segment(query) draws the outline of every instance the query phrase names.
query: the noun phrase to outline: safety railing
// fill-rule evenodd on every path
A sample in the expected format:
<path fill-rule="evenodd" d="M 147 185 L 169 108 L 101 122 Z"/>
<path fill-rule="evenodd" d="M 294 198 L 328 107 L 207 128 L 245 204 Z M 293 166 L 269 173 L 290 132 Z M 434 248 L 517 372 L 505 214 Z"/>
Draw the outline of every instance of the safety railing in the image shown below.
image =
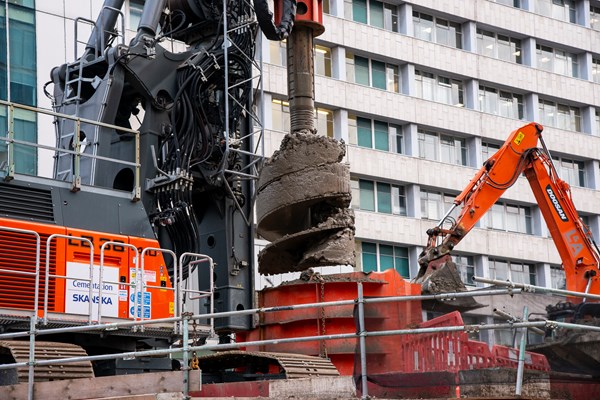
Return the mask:
<path fill-rule="evenodd" d="M 188 252 L 182 254 L 179 259 L 179 276 L 183 278 L 183 268 L 186 259 L 191 258 L 195 259 L 187 262 L 187 277 L 191 276 L 193 269 L 202 264 L 208 264 L 209 272 L 209 290 L 197 290 L 190 287 L 192 283 L 189 279 L 185 280 L 186 287 L 180 287 L 179 292 L 180 296 L 177 302 L 182 308 L 179 312 L 182 313 L 187 311 L 183 310 L 183 305 L 187 304 L 187 300 L 194 301 L 192 300 L 208 299 L 209 303 L 209 313 L 214 314 L 214 274 L 215 266 L 212 258 L 208 256 Z M 214 335 L 214 319 L 209 319 L 210 329 L 210 334 Z M 178 282 L 183 282 L 183 279 Z"/>
<path fill-rule="evenodd" d="M 129 352 L 81 357 L 60 358 L 38 361 L 34 359 L 27 362 L 0 365 L 0 370 L 49 365 L 59 365 L 84 361 L 96 361 L 123 358 L 137 358 L 153 356 L 164 356 L 182 352 L 184 361 L 184 376 L 190 376 L 186 361 L 190 353 L 196 351 L 220 351 L 259 346 L 269 344 L 282 344 L 315 341 L 346 339 L 358 339 L 361 366 L 362 398 L 368 398 L 366 361 L 367 351 L 364 340 L 369 337 L 419 335 L 436 335 L 442 333 L 455 333 L 503 329 L 526 329 L 530 328 L 555 329 L 559 328 L 600 333 L 600 326 L 595 326 L 544 320 L 491 324 L 453 325 L 457 322 L 442 322 L 440 326 L 426 326 L 393 330 L 375 331 L 366 331 L 364 323 L 365 318 L 364 305 L 370 303 L 393 302 L 401 302 L 417 300 L 442 300 L 464 296 L 463 292 L 434 295 L 423 295 L 376 298 L 364 298 L 362 288 L 363 282 L 357 282 L 357 299 L 302 304 L 291 306 L 280 306 L 196 315 L 185 313 L 178 317 L 150 320 L 137 320 L 95 325 L 48 329 L 38 329 L 32 321 L 31 332 L 0 333 L 0 340 L 29 336 L 31 340 L 35 340 L 36 336 L 87 331 L 110 331 L 116 328 L 139 326 L 158 322 L 181 323 L 183 336 L 181 347 L 165 349 Z M 356 332 L 262 340 L 214 345 L 190 346 L 188 334 L 190 321 L 209 318 L 274 313 L 284 311 L 353 305 L 358 305 L 358 318 L 360 329 Z M 468 364 L 478 364 L 481 369 L 492 365 L 489 355 L 489 348 L 485 353 L 479 341 L 475 347 Z M 509 366 L 523 365 L 524 357 L 524 341 L 522 341 L 517 359 L 514 350 L 510 355 L 501 349 L 493 348 L 493 356 L 510 360 Z M 518 288 L 479 290 L 467 294 L 474 297 L 496 295 L 518 295 L 525 292 Z M 189 379 L 183 379 L 183 391 L 187 396 Z M 523 369 L 519 368 L 518 379 L 522 382 Z M 579 293 L 577 297 L 587 297 L 586 294 Z M 444 358 L 443 363 L 454 362 Z M 518 380 L 516 388 L 520 390 Z"/>
<path fill-rule="evenodd" d="M 35 241 L 35 248 L 31 248 L 32 253 L 35 252 L 35 264 L 22 269 L 0 268 L 0 275 L 13 275 L 33 277 L 33 304 L 30 310 L 32 316 L 40 318 L 42 325 L 47 326 L 51 315 L 50 304 L 50 291 L 57 281 L 63 280 L 66 287 L 70 281 L 78 281 L 87 292 L 88 306 L 86 319 L 89 325 L 102 324 L 104 316 L 102 300 L 108 287 L 119 287 L 127 290 L 132 300 L 132 311 L 128 317 L 134 322 L 140 322 L 141 325 L 131 324 L 133 332 L 139 328 L 143 331 L 145 321 L 149 319 L 154 322 L 144 311 L 144 294 L 150 290 L 173 292 L 173 317 L 180 318 L 184 311 L 185 302 L 206 298 L 209 302 L 209 312 L 214 313 L 214 262 L 209 256 L 195 253 L 184 253 L 177 259 L 176 254 L 171 250 L 152 247 L 146 247 L 141 250 L 131 244 L 113 241 L 104 241 L 100 248 L 99 264 L 95 261 L 94 242 L 89 238 L 56 233 L 48 235 L 45 244 L 45 265 L 41 266 L 42 241 L 39 233 L 31 230 L 0 226 L 0 232 L 8 232 L 31 236 Z M 83 272 L 69 273 L 68 263 L 65 264 L 64 273 L 54 273 L 51 267 L 56 260 L 51 254 L 58 246 L 59 239 L 70 243 L 81 243 L 78 250 L 87 253 L 88 262 L 77 267 Z M 126 256 L 131 278 L 128 283 L 118 280 L 105 279 L 106 252 L 117 246 L 130 251 L 129 256 Z M 165 270 L 159 272 L 158 284 L 149 284 L 146 279 L 146 260 L 148 253 L 154 256 L 161 254 L 171 256 L 174 276 L 171 285 L 167 285 L 168 272 L 165 265 L 159 267 Z M 192 289 L 190 279 L 184 279 L 183 268 L 187 264 L 187 277 L 192 276 L 192 270 L 203 263 L 210 269 L 208 290 Z M 182 330 L 180 320 L 175 320 L 173 326 L 174 334 L 180 334 Z M 214 334 L 214 323 L 210 319 L 210 332 Z M 99 299 L 95 308 L 93 298 Z M 73 314 L 68 309 L 65 313 Z"/>
<path fill-rule="evenodd" d="M 0 132 L 0 142 L 6 143 L 7 149 L 7 157 L 6 164 L 3 169 L 4 173 L 4 179 L 8 181 L 14 179 L 15 173 L 15 146 L 22 146 L 51 151 L 57 154 L 70 154 L 73 158 L 73 166 L 71 186 L 71 191 L 77 191 L 81 189 L 81 177 L 79 167 L 81 158 L 89 158 L 131 167 L 134 171 L 134 186 L 132 194 L 132 201 L 137 201 L 141 199 L 140 168 L 140 134 L 137 130 L 55 112 L 50 110 L 0 100 L 0 107 L 6 107 L 8 112 L 6 133 Z M 58 120 L 68 120 L 74 122 L 75 130 L 73 137 L 73 150 L 17 139 L 15 129 L 15 109 L 51 116 Z M 81 124 L 85 124 L 112 129 L 132 134 L 135 140 L 135 148 L 134 161 L 130 161 L 90 154 L 83 153 L 81 149 Z"/>

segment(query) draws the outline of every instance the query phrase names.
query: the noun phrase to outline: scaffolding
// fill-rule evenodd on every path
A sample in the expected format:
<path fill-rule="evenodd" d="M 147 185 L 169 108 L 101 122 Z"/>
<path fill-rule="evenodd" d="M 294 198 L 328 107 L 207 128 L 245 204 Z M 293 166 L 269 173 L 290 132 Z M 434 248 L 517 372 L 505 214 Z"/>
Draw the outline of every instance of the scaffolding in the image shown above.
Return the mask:
<path fill-rule="evenodd" d="M 434 295 L 388 297 L 384 298 L 364 298 L 362 288 L 362 282 L 356 284 L 357 296 L 354 300 L 335 301 L 301 304 L 293 306 L 270 307 L 237 311 L 193 315 L 185 312 L 172 318 L 148 320 L 139 319 L 109 323 L 95 323 L 87 325 L 56 328 L 47 328 L 39 324 L 35 312 L 30 317 L 30 330 L 26 331 L 0 334 L 0 340 L 20 338 L 30 338 L 30 359 L 26 362 L 0 365 L 0 370 L 14 369 L 24 367 L 29 368 L 28 391 L 29 399 L 33 399 L 33 390 L 35 377 L 34 368 L 47 365 L 61 365 L 86 361 L 95 361 L 122 358 L 136 358 L 154 356 L 171 356 L 176 353 L 182 355 L 184 379 L 182 383 L 182 391 L 185 397 L 189 395 L 189 354 L 201 351 L 224 351 L 276 343 L 283 344 L 313 341 L 352 339 L 358 341 L 363 399 L 368 398 L 366 350 L 365 342 L 366 338 L 388 336 L 421 335 L 460 332 L 473 332 L 500 329 L 524 329 L 537 328 L 554 330 L 558 328 L 591 332 L 600 332 L 600 327 L 555 321 L 527 321 L 526 309 L 522 322 L 510 322 L 499 324 L 482 324 L 428 327 L 381 331 L 367 331 L 364 324 L 365 318 L 364 305 L 385 302 L 402 302 L 418 300 L 436 300 L 441 301 L 467 295 L 463 292 Z M 190 345 L 190 324 L 197 320 L 211 319 L 230 316 L 266 314 L 284 311 L 357 305 L 358 323 L 358 332 L 276 339 L 224 344 Z M 148 324 L 172 324 L 173 332 L 180 331 L 183 336 L 178 346 L 172 348 L 78 357 L 47 359 L 40 360 L 35 357 L 35 341 L 41 336 L 69 332 L 110 332 L 116 329 L 140 329 Z M 522 387 L 525 357 L 525 342 L 524 335 L 519 346 L 517 381 L 515 383 L 515 394 L 520 396 Z M 470 296 L 520 295 L 524 291 L 520 288 L 510 287 L 503 289 L 491 289 L 468 292 Z M 598 300 L 600 296 L 570 293 L 569 295 Z M 561 295 L 561 290 L 543 289 Z M 512 282 L 504 283 L 510 286 L 515 286 Z"/>

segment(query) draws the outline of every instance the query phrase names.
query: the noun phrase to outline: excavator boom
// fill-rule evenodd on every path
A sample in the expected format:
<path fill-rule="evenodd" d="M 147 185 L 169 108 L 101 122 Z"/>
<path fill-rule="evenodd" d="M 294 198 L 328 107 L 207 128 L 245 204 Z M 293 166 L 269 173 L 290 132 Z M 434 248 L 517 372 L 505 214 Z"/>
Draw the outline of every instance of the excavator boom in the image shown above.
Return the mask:
<path fill-rule="evenodd" d="M 451 261 L 450 255 L 455 246 L 465 237 L 482 217 L 515 182 L 523 172 L 526 176 L 563 262 L 568 290 L 583 292 L 600 293 L 600 284 L 597 274 L 600 257 L 596 246 L 587 227 L 581 221 L 572 200 L 569 185 L 558 177 L 550 156 L 541 136 L 543 127 L 535 123 L 530 123 L 512 132 L 504 144 L 492 157 L 488 159 L 463 191 L 455 198 L 453 207 L 435 227 L 428 230 L 428 244 L 419 257 L 420 270 L 415 280 L 422 285 L 424 292 L 439 292 L 441 287 L 446 291 L 461 290 L 465 286 L 461 283 L 455 284 L 456 268 Z M 453 209 L 462 206 L 459 216 L 454 221 L 448 217 Z M 453 221 L 449 228 L 443 227 L 449 221 Z M 537 147 L 540 142 L 543 148 Z"/>

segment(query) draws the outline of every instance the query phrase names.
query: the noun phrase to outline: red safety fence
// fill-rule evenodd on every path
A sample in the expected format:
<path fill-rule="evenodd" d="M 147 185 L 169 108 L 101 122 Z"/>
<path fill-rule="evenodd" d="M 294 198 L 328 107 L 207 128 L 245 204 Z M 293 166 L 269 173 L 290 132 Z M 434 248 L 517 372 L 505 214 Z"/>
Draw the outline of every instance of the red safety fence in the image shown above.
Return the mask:
<path fill-rule="evenodd" d="M 519 355 L 519 349 L 498 345 L 494 345 L 491 350 L 486 343 L 469 339 L 467 332 L 463 331 L 443 332 L 404 335 L 400 336 L 398 357 L 403 360 L 403 372 L 409 373 L 418 372 L 434 372 L 438 371 L 455 372 L 462 370 L 503 367 L 508 368 L 517 368 Z M 420 324 L 420 328 L 460 326 L 465 325 L 459 312 L 455 311 Z M 545 356 L 525 351 L 524 369 L 543 371 L 550 371 L 550 366 Z"/>

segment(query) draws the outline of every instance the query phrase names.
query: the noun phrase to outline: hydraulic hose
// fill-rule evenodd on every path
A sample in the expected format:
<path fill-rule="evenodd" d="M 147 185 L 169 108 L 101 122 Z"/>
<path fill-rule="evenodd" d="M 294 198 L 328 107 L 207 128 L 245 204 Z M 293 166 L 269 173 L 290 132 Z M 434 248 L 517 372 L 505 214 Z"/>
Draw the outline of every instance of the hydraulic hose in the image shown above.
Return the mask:
<path fill-rule="evenodd" d="M 283 9 L 281 21 L 279 25 L 275 25 L 273 15 L 269 8 L 267 0 L 254 0 L 254 6 L 257 20 L 261 29 L 267 38 L 267 39 L 275 41 L 281 41 L 287 38 L 293 28 L 296 12 L 296 0 L 283 0 Z"/>

